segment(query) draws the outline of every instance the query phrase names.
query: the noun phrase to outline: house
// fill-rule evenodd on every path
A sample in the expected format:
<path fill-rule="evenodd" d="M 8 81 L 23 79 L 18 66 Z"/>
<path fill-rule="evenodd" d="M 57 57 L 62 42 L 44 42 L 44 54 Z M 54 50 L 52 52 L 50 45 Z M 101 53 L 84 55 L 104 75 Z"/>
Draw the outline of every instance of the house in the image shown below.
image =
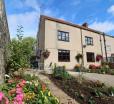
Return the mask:
<path fill-rule="evenodd" d="M 41 58 L 39 62 L 44 63 L 44 67 L 48 67 L 50 64 L 51 63 L 55 63 L 59 66 L 61 66 L 65 65 L 67 69 L 73 69 L 76 64 L 78 63 L 75 58 L 76 55 L 80 53 L 81 54 L 83 55 L 83 64 L 85 67 L 89 67 L 90 63 L 91 64 L 99 65 L 101 63 L 95 60 L 97 55 L 101 55 L 108 61 L 110 61 L 110 57 L 113 57 L 114 57 L 114 37 L 112 36 L 106 35 L 105 33 L 89 28 L 87 23 L 85 23 L 81 26 L 68 22 L 63 20 L 57 19 L 50 17 L 42 15 L 41 14 L 39 26 L 39 30 L 37 35 L 38 39 L 38 46 L 42 51 L 47 50 L 51 53 L 50 54 L 48 58 L 46 59 L 43 58 L 41 54 Z M 113 61 L 114 63 L 114 60 L 112 60 Z"/>
<path fill-rule="evenodd" d="M 8 52 L 6 50 L 6 46 L 10 41 L 10 36 L 8 26 L 6 13 L 5 8 L 4 0 L 0 0 L 0 82 L 1 84 L 3 80 L 2 79 L 4 74 L 5 74 L 6 60 L 7 62 Z"/>

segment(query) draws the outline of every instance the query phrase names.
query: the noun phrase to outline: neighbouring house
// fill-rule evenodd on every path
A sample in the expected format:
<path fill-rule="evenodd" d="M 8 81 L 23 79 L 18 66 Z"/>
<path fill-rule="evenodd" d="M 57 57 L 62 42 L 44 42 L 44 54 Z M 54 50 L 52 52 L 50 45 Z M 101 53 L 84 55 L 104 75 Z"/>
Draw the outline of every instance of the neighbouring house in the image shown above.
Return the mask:
<path fill-rule="evenodd" d="M 6 45 L 10 42 L 10 36 L 8 26 L 6 13 L 5 9 L 5 5 L 4 0 L 0 0 L 0 83 L 2 83 L 4 74 L 5 74 L 6 60 L 7 62 L 8 53 L 6 49 Z"/>
<path fill-rule="evenodd" d="M 49 57 L 46 59 L 43 58 L 41 54 L 40 62 L 43 63 L 44 63 L 44 68 L 49 66 L 51 64 L 55 63 L 60 66 L 61 66 L 65 65 L 67 69 L 73 69 L 76 64 L 78 63 L 75 58 L 75 56 L 79 53 L 83 55 L 83 64 L 86 68 L 87 67 L 91 64 L 99 65 L 101 63 L 97 61 L 96 60 L 96 56 L 99 55 L 103 56 L 103 58 L 107 61 L 109 61 L 114 62 L 114 37 L 112 36 L 106 35 L 105 33 L 89 28 L 87 23 L 85 23 L 81 26 L 68 22 L 63 20 L 57 19 L 50 17 L 42 15 L 41 14 L 39 26 L 39 30 L 37 35 L 38 39 L 38 47 L 43 51 L 48 50 L 50 53 Z"/>

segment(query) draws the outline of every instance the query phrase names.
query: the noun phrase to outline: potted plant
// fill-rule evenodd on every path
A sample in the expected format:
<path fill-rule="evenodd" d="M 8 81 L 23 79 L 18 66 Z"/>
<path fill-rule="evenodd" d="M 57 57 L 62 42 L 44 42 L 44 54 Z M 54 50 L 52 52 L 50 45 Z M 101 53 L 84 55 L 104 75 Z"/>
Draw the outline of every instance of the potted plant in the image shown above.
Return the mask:
<path fill-rule="evenodd" d="M 74 69 L 76 72 L 80 72 L 80 64 L 76 64 L 74 67 Z"/>
<path fill-rule="evenodd" d="M 99 55 L 99 53 L 96 57 L 96 61 L 98 61 L 98 62 L 102 60 L 103 60 L 103 59 L 102 55 Z"/>
<path fill-rule="evenodd" d="M 42 57 L 43 55 L 44 59 L 47 59 L 49 57 L 50 53 L 48 50 L 46 50 L 42 52 Z"/>
<path fill-rule="evenodd" d="M 83 56 L 83 55 L 79 53 L 78 53 L 75 58 L 79 64 L 80 60 L 82 60 Z"/>

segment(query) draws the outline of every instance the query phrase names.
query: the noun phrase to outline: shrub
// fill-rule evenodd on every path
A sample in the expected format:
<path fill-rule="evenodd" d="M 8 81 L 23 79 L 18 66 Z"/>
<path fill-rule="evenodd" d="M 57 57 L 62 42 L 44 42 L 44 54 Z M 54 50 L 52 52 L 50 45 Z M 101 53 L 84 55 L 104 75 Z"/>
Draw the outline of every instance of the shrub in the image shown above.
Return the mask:
<path fill-rule="evenodd" d="M 80 72 L 80 66 L 81 68 L 80 64 L 78 64 L 74 66 L 74 70 L 78 72 Z"/>
<path fill-rule="evenodd" d="M 70 79 L 71 77 L 67 71 L 66 71 L 64 66 L 60 67 L 59 65 L 59 67 L 55 67 L 53 72 L 53 76 L 56 78 L 61 79 Z"/>
<path fill-rule="evenodd" d="M 99 65 L 90 64 L 89 67 L 89 69 L 101 69 L 101 66 Z"/>

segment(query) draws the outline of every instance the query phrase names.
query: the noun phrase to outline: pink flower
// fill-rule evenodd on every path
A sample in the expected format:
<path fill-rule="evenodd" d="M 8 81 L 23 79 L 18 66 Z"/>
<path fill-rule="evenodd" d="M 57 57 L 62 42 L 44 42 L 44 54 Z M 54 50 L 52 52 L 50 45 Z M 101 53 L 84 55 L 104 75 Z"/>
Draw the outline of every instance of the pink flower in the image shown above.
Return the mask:
<path fill-rule="evenodd" d="M 22 93 L 22 89 L 23 88 L 19 87 L 17 88 L 16 89 L 16 93 L 18 94 Z"/>
<path fill-rule="evenodd" d="M 26 84 L 26 80 L 22 80 L 22 82 L 20 83 Z"/>
<path fill-rule="evenodd" d="M 9 104 L 9 101 L 7 97 L 4 97 L 5 101 L 5 104 Z"/>
<path fill-rule="evenodd" d="M 0 94 L 0 101 L 2 101 L 2 100 L 4 96 L 4 95 L 1 91 Z"/>

